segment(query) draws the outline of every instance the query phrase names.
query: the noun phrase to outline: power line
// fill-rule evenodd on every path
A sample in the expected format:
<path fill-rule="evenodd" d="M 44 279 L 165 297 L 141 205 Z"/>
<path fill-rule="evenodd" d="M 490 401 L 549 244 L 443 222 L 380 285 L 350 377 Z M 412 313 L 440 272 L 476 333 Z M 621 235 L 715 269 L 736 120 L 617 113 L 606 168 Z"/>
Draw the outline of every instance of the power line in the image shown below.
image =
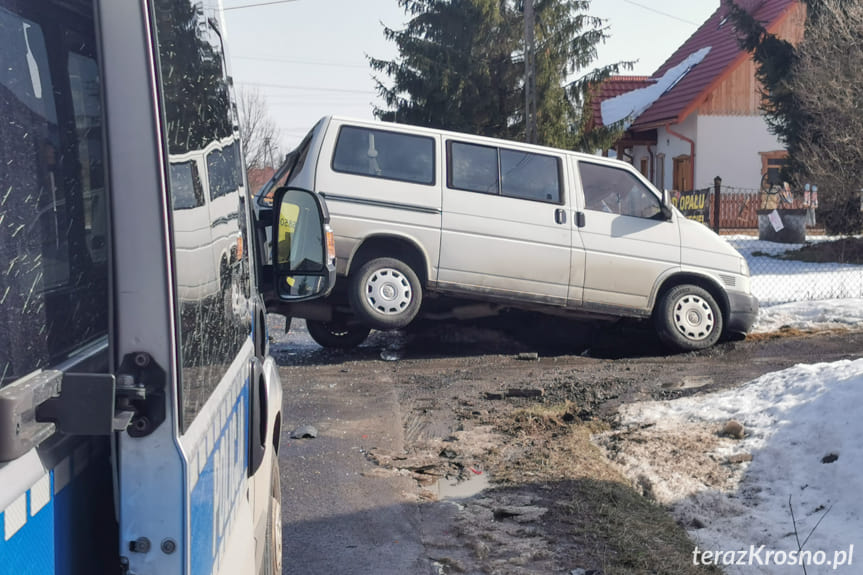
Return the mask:
<path fill-rule="evenodd" d="M 667 17 L 697 27 L 701 26 L 701 23 L 697 23 L 663 11 L 654 8 L 640 3 L 633 0 L 622 0 L 625 2 L 638 7 Z"/>
<path fill-rule="evenodd" d="M 257 86 L 262 87 L 285 89 L 316 91 L 329 92 L 345 93 L 356 94 L 373 95 L 377 94 L 373 91 L 363 90 L 356 90 L 333 88 L 324 88 L 312 86 L 306 86 L 253 82 L 238 82 L 239 85 Z"/>
<path fill-rule="evenodd" d="M 354 68 L 368 70 L 369 68 L 367 65 L 334 63 L 296 60 L 265 57 L 239 56 L 232 55 L 231 60 L 244 60 L 261 61 L 294 64 L 334 67 L 349 68 Z"/>
<path fill-rule="evenodd" d="M 252 4 L 240 6 L 230 7 L 223 8 L 223 11 L 236 10 L 240 9 L 272 5 L 281 4 L 292 2 L 296 2 L 298 0 L 274 0 L 274 1 Z"/>

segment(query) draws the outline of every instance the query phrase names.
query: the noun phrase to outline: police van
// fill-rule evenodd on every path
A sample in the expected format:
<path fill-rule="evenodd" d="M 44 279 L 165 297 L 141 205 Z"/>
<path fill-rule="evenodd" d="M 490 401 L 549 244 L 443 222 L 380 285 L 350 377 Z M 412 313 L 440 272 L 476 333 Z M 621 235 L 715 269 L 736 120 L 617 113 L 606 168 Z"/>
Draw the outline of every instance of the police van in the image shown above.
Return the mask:
<path fill-rule="evenodd" d="M 276 192 L 272 209 L 251 214 L 227 59 L 221 5 L 215 0 L 0 0 L 0 573 L 12 575 L 63 573 L 205 574 L 281 572 L 281 510 L 278 460 L 282 392 L 276 366 L 269 354 L 264 301 L 301 301 L 327 294 L 335 278 L 334 253 L 325 204 L 313 192 L 283 188 Z M 272 255 L 264 257 L 266 227 L 274 225 Z"/>

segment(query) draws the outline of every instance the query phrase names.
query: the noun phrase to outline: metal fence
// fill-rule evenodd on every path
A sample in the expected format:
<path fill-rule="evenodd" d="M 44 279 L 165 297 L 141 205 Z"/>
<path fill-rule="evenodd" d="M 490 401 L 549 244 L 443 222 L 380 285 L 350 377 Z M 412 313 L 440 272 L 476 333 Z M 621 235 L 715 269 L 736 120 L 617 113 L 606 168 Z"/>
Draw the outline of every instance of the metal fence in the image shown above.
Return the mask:
<path fill-rule="evenodd" d="M 805 244 L 790 244 L 759 240 L 757 235 L 736 234 L 723 236 L 746 258 L 750 268 L 753 293 L 757 296 L 762 306 L 767 306 L 797 301 L 863 298 L 863 261 L 859 260 L 863 238 L 839 238 L 807 233 Z M 810 259 L 814 261 L 802 261 L 798 258 Z M 860 263 L 842 263 L 854 261 Z"/>
<path fill-rule="evenodd" d="M 752 276 L 752 289 L 763 306 L 799 301 L 863 298 L 863 237 L 827 237 L 815 217 L 816 213 L 808 198 L 774 189 L 772 194 L 760 190 L 733 188 L 719 184 L 713 188 L 673 194 L 671 199 L 687 217 L 705 224 L 726 237 L 747 260 Z M 796 228 L 782 231 L 782 221 L 771 221 L 771 211 L 779 209 L 783 222 L 794 212 Z M 779 212 L 772 217 L 779 220 Z"/>

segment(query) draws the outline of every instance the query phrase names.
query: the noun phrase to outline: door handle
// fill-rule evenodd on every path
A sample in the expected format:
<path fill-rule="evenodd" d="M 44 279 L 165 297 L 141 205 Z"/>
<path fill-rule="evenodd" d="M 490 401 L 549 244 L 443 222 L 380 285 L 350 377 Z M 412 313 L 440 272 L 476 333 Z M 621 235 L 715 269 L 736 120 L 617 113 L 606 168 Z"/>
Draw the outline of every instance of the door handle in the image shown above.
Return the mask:
<path fill-rule="evenodd" d="M 565 224 L 567 220 L 566 216 L 566 212 L 563 208 L 559 208 L 555 210 L 555 222 L 558 224 Z"/>
<path fill-rule="evenodd" d="M 577 227 L 581 228 L 585 227 L 585 213 L 580 211 L 575 213 L 576 225 Z"/>
<path fill-rule="evenodd" d="M 262 372 L 262 364 L 258 358 L 254 357 L 249 362 L 250 387 L 249 392 L 249 416 L 246 422 L 248 429 L 248 448 L 249 452 L 248 465 L 248 477 L 252 477 L 263 462 L 266 451 L 267 427 L 268 420 L 269 400 L 267 386 L 267 381 Z"/>

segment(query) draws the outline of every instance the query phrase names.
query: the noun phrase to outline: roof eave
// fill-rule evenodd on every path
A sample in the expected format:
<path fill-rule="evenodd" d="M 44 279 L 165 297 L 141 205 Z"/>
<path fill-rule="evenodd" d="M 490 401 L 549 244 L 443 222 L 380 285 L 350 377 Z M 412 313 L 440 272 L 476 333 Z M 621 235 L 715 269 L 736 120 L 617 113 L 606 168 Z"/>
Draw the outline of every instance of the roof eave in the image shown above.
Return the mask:
<path fill-rule="evenodd" d="M 751 56 L 748 52 L 741 50 L 740 55 L 731 62 L 725 69 L 692 100 L 688 106 L 683 109 L 675 118 L 670 120 L 672 124 L 679 124 L 684 121 L 703 104 L 707 97 L 724 81 L 733 73 L 740 64 L 747 60 Z M 788 4 L 785 10 L 771 25 L 767 27 L 767 33 L 773 33 L 791 15 L 795 7 L 794 1 Z M 667 123 L 666 121 L 654 121 L 647 125 L 653 127 Z"/>

